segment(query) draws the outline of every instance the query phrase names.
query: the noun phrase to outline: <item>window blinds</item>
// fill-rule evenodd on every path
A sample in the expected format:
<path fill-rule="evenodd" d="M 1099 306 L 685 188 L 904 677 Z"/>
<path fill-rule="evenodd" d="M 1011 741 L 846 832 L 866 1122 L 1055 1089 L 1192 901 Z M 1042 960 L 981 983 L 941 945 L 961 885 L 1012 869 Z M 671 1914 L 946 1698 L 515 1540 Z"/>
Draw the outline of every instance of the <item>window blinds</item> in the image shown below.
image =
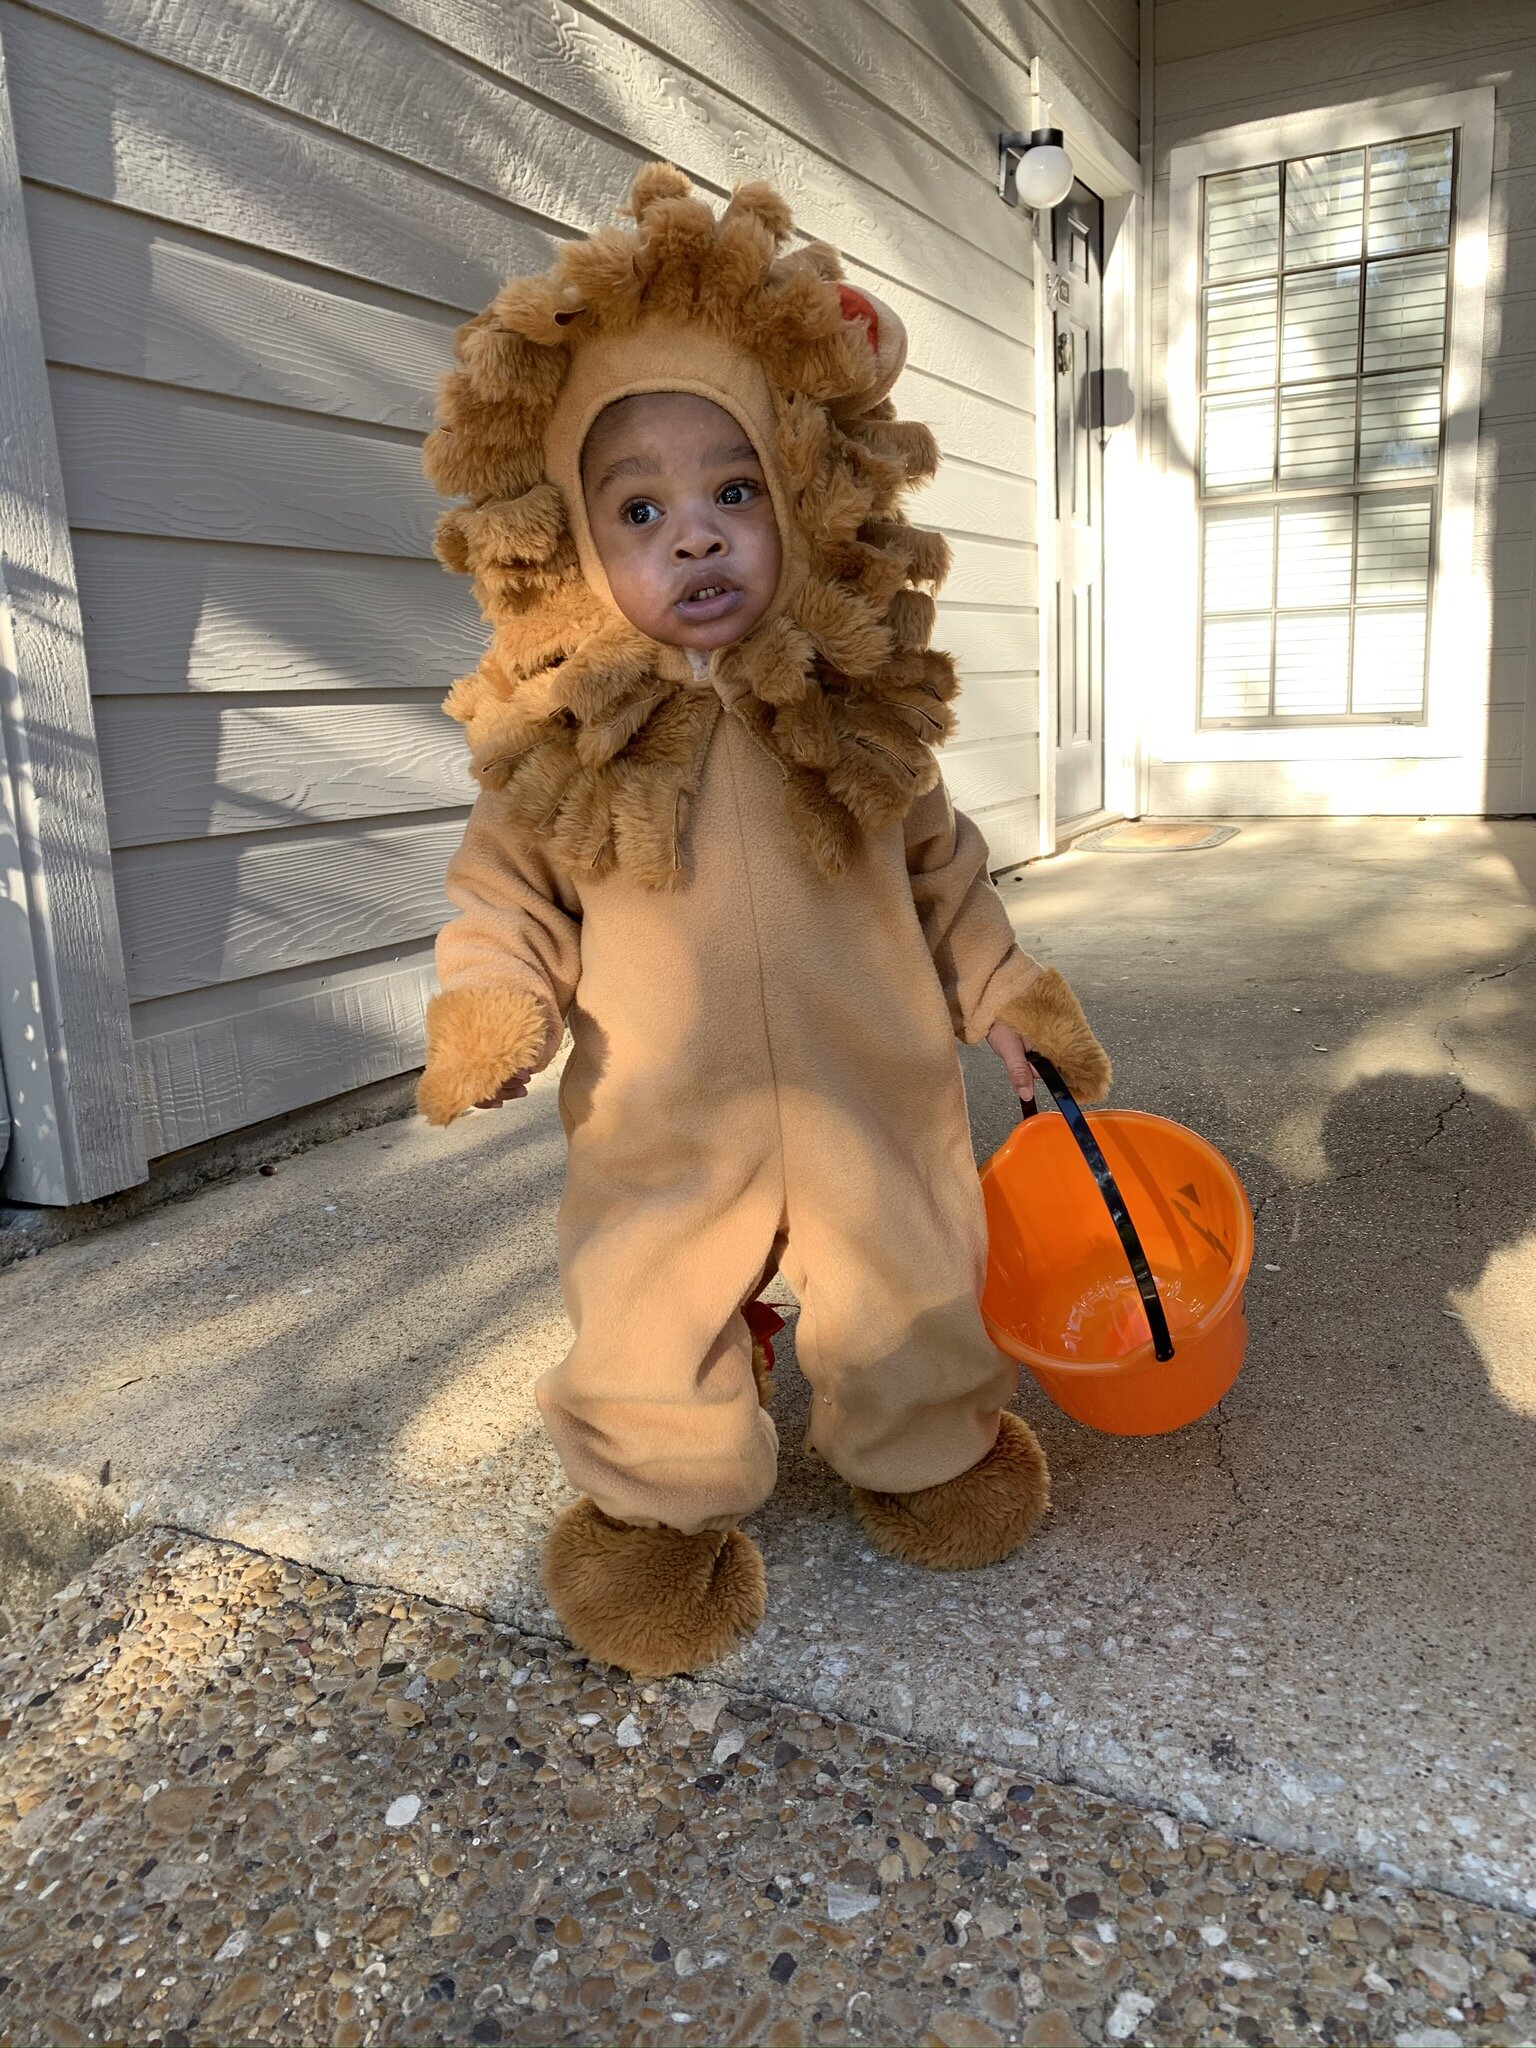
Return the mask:
<path fill-rule="evenodd" d="M 1427 613 L 1444 398 L 1454 137 L 1443 133 L 1249 168 L 1203 180 L 1199 481 L 1202 500 L 1201 711 L 1205 723 L 1417 718 L 1423 713 Z"/>

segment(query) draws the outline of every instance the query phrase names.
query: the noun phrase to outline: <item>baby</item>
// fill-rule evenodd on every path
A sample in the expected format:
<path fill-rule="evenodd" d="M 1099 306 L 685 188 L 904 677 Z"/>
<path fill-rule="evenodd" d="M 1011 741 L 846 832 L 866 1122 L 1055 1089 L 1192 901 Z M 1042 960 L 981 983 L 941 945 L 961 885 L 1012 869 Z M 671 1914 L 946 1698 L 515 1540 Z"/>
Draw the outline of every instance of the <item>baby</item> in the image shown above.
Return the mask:
<path fill-rule="evenodd" d="M 1023 1540 L 1047 1505 L 1046 1465 L 1032 1432 L 1007 1409 L 1017 1370 L 988 1340 L 978 1308 L 986 1239 L 954 1039 L 990 1039 L 1021 1090 L 1032 1084 L 1025 1041 L 1051 1056 L 1078 1094 L 1102 1095 L 1109 1066 L 1066 983 L 1018 951 L 976 828 L 952 809 L 930 750 L 949 730 L 953 666 L 927 646 L 944 547 L 900 516 L 899 494 L 937 459 L 927 431 L 896 420 L 886 397 L 905 353 L 895 315 L 840 282 L 828 250 L 781 254 L 788 213 L 764 187 L 743 187 L 718 221 L 668 166 L 641 172 L 629 205 L 637 225 L 564 248 L 550 277 L 515 281 L 462 333 L 427 462 L 441 488 L 472 501 L 439 529 L 444 561 L 472 573 L 495 638 L 447 707 L 465 723 L 482 791 L 447 882 L 459 915 L 441 933 L 420 1106 L 434 1122 L 519 1097 L 571 1029 L 559 1098 L 570 1153 L 557 1244 L 574 1345 L 536 1392 L 578 1502 L 558 1517 L 544 1556 L 549 1598 L 576 1648 L 648 1677 L 697 1667 L 755 1628 L 765 1608 L 763 1561 L 740 1524 L 773 1489 L 778 1439 L 766 1406 L 764 1285 L 781 1271 L 800 1303 L 796 1357 L 812 1388 L 808 1445 L 851 1485 L 854 1513 L 877 1548 L 941 1570 L 996 1561 Z"/>

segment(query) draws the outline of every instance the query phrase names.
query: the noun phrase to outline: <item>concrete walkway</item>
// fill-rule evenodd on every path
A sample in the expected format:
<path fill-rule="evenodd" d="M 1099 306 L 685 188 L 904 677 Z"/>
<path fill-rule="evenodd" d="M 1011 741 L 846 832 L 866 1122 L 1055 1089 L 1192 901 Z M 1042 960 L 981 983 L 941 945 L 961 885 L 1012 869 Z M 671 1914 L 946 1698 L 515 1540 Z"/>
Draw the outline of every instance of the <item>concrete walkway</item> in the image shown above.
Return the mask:
<path fill-rule="evenodd" d="M 1260 1217 L 1248 1367 L 1218 1416 L 1166 1440 L 1117 1441 L 1077 1428 L 1026 1387 L 1019 1399 L 1052 1457 L 1057 1507 L 1039 1539 L 1008 1564 L 977 1576 L 926 1578 L 874 1559 L 846 1513 L 842 1486 L 797 1451 L 804 1394 L 786 1360 L 775 1405 L 786 1450 L 778 1495 L 753 1523 L 770 1563 L 770 1619 L 721 1680 L 1320 1855 L 1536 1911 L 1536 1593 L 1529 1566 L 1536 1488 L 1536 825 L 1250 822 L 1224 847 L 1193 855 L 1078 853 L 1027 871 L 1009 895 L 1023 941 L 1070 976 L 1118 1061 L 1117 1099 L 1193 1123 L 1243 1171 Z M 0 1480 L 10 1487 L 1 1541 L 20 1573 L 48 1570 L 68 1540 L 97 1548 L 127 1522 L 157 1519 L 553 1633 L 535 1578 L 537 1545 L 563 1489 L 533 1412 L 530 1383 L 566 1341 L 551 1251 L 562 1147 L 549 1090 L 441 1135 L 414 1124 L 368 1131 L 26 1263 L 0 1278 Z M 978 1152 L 999 1142 L 1012 1116 L 1002 1074 L 985 1050 L 968 1058 Z"/>

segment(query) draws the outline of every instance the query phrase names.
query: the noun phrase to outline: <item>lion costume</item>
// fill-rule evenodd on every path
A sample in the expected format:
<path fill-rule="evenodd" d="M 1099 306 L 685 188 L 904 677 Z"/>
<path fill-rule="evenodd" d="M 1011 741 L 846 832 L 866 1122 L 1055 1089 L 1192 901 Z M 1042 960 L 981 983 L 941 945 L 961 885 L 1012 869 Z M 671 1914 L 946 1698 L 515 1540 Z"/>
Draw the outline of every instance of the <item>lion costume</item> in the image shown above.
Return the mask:
<path fill-rule="evenodd" d="M 1009 1021 L 1090 1099 L 1106 1091 L 1109 1066 L 1067 984 L 1021 952 L 988 875 L 982 834 L 951 807 L 932 752 L 952 725 L 953 663 L 928 645 L 946 545 L 902 516 L 901 495 L 936 467 L 936 442 L 887 400 L 906 348 L 896 316 L 847 285 L 825 245 L 788 250 L 789 211 L 765 186 L 742 186 L 718 219 L 670 166 L 640 172 L 627 206 L 633 222 L 566 245 L 546 276 L 513 280 L 459 333 L 425 462 L 438 489 L 469 502 L 442 518 L 438 554 L 468 574 L 494 635 L 479 667 L 449 694 L 482 789 L 447 881 L 458 915 L 440 934 L 420 1106 L 445 1123 L 573 1038 L 559 1093 L 570 1156 L 557 1242 L 574 1346 L 538 1384 L 539 1405 L 580 1501 L 557 1520 L 544 1561 L 552 1604 L 576 1647 L 648 1676 L 695 1667 L 757 1624 L 765 1603 L 762 1559 L 739 1525 L 773 1489 L 778 1437 L 757 1389 L 765 1356 L 743 1313 L 778 1269 L 801 1303 L 796 1355 L 813 1391 L 808 1443 L 846 1480 L 869 1539 L 893 1555 L 940 1568 L 993 1562 L 1028 1534 L 1047 1502 L 1045 1462 L 1028 1427 L 1005 1411 L 1017 1370 L 988 1340 L 979 1312 L 986 1235 L 955 1043 Z M 769 613 L 742 639 L 706 660 L 646 638 L 617 612 L 589 530 L 579 474 L 583 441 L 601 410 L 622 396 L 656 391 L 698 393 L 735 417 L 758 452 L 782 539 L 783 573 Z"/>

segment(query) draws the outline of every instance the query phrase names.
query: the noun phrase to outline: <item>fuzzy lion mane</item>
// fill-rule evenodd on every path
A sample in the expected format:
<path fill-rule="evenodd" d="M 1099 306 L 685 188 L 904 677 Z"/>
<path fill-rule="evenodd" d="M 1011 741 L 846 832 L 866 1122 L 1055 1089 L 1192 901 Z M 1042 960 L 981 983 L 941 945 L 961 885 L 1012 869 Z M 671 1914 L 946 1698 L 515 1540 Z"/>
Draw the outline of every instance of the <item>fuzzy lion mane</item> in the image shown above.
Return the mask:
<path fill-rule="evenodd" d="M 949 550 L 938 534 L 913 526 L 899 510 L 902 493 L 935 470 L 938 447 L 926 426 L 898 420 L 888 399 L 871 404 L 878 364 L 864 323 L 844 317 L 836 253 L 819 243 L 788 251 L 789 208 L 768 186 L 743 184 L 718 218 L 669 164 L 642 168 L 625 208 L 633 221 L 565 245 L 547 274 L 509 280 L 486 310 L 460 328 L 423 461 L 440 492 L 466 501 L 440 520 L 435 548 L 446 567 L 468 575 L 494 636 L 476 671 L 455 683 L 444 708 L 465 725 L 473 769 L 481 784 L 506 790 L 512 823 L 578 876 L 622 871 L 647 888 L 675 887 L 685 874 L 685 824 L 718 708 L 715 694 L 688 690 L 658 675 L 658 645 L 613 615 L 584 583 L 561 492 L 544 475 L 544 434 L 573 357 L 569 329 L 620 335 L 647 318 L 697 322 L 761 363 L 774 399 L 780 461 L 810 553 L 810 571 L 794 603 L 720 656 L 720 674 L 739 688 L 733 708 L 783 770 L 786 809 L 825 876 L 844 872 L 865 831 L 898 820 L 939 776 L 932 750 L 949 734 L 957 682 L 951 658 L 928 647 Z"/>

